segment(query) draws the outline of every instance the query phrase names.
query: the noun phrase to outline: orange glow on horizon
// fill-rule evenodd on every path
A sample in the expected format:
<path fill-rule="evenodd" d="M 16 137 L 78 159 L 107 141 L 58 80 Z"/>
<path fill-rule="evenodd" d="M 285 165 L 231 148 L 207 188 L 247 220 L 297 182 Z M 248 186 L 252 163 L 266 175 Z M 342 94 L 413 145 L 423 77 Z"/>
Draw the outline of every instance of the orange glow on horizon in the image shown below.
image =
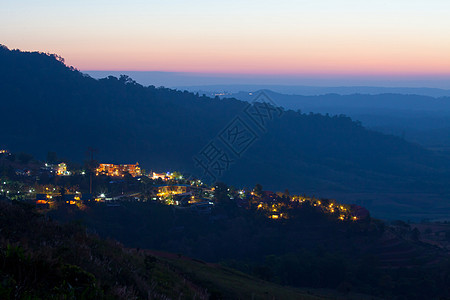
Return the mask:
<path fill-rule="evenodd" d="M 267 43 L 260 35 L 247 40 L 245 37 L 211 37 L 207 39 L 196 38 L 188 39 L 187 37 L 170 40 L 161 37 L 155 38 L 152 42 L 133 38 L 121 41 L 108 41 L 94 48 L 79 46 L 70 48 L 39 49 L 43 51 L 56 52 L 65 58 L 67 63 L 81 70 L 136 71 L 155 71 L 230 74 L 293 75 L 395 75 L 399 76 L 420 75 L 450 75 L 450 42 L 443 40 L 437 42 L 431 37 L 425 37 L 421 40 L 414 39 L 410 36 L 370 36 L 363 40 L 358 36 L 348 34 L 340 36 L 321 36 L 319 40 L 311 35 L 275 37 Z"/>
<path fill-rule="evenodd" d="M 193 1 L 132 1 L 125 3 L 118 1 L 60 1 L 56 3 L 45 0 L 41 2 L 8 1 L 3 7 L 5 12 L 0 21 L 0 25 L 7 29 L 2 36 L 2 43 L 11 48 L 40 51 L 59 54 L 66 59 L 67 63 L 81 70 L 154 71 L 230 74 L 313 75 L 366 75 L 373 76 L 390 75 L 401 76 L 450 74 L 450 21 L 448 17 L 450 2 L 442 0 L 394 1 L 367 1 L 345 0 L 294 1 L 288 0 L 246 1 L 230 0 L 225 2 L 197 0 Z"/>
<path fill-rule="evenodd" d="M 370 53 L 361 53 L 357 55 L 332 53 L 327 57 L 323 54 L 312 54 L 296 55 L 292 53 L 284 55 L 276 55 L 270 56 L 261 54 L 251 57 L 250 55 L 234 54 L 225 55 L 221 54 L 202 53 L 187 55 L 176 53 L 167 53 L 163 56 L 150 54 L 132 55 L 121 55 L 114 53 L 104 53 L 100 52 L 83 54 L 67 52 L 64 56 L 67 64 L 82 70 L 135 71 L 153 71 L 203 73 L 228 74 L 292 75 L 356 75 L 360 74 L 377 76 L 384 75 L 410 76 L 417 75 L 450 75 L 450 59 L 441 55 L 428 56 L 426 60 L 420 58 L 418 54 L 410 53 L 391 55 L 387 53 L 377 55 Z"/>

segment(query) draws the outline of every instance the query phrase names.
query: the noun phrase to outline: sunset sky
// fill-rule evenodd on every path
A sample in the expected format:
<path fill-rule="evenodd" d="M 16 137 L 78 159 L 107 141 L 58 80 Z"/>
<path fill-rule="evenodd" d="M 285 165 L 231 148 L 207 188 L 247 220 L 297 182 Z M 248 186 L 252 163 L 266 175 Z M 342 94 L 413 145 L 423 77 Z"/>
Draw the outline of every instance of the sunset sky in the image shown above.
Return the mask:
<path fill-rule="evenodd" d="M 269 1 L 177 1 L 114 1 L 47 1 L 19 1 L 3 1 L 0 12 L 0 42 L 11 48 L 57 53 L 64 57 L 67 63 L 83 70 L 123 70 L 273 75 L 294 76 L 305 75 L 316 76 L 386 76 L 402 78 L 415 77 L 450 78 L 450 1 L 438 0 L 393 0 L 387 1 L 339 0 L 291 1 L 287 0 Z"/>

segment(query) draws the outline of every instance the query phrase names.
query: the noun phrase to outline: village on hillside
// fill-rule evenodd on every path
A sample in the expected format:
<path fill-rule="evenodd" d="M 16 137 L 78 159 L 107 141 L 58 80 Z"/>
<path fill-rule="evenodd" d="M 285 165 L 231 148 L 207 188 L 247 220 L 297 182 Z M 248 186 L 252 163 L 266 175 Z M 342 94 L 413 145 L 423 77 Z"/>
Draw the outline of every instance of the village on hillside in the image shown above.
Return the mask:
<path fill-rule="evenodd" d="M 62 205 L 73 206 L 83 209 L 90 205 L 105 205 L 111 207 L 117 207 L 124 201 L 144 202 L 153 201 L 173 206 L 175 209 L 184 210 L 201 214 L 209 214 L 216 203 L 218 193 L 224 194 L 239 207 L 254 208 L 262 212 L 269 218 L 275 220 L 281 220 L 290 218 L 290 210 L 302 205 L 307 205 L 340 221 L 360 221 L 369 217 L 369 213 L 365 208 L 355 205 L 340 204 L 333 200 L 295 195 L 290 195 L 288 191 L 280 192 L 266 191 L 257 183 L 254 188 L 239 188 L 229 187 L 222 183 L 217 183 L 209 185 L 191 176 L 187 178 L 179 172 L 145 172 L 138 163 L 126 164 L 96 163 L 89 171 L 89 166 L 85 168 L 70 168 L 68 164 L 62 161 L 52 162 L 39 162 L 22 153 L 17 155 L 11 153 L 7 150 L 0 150 L 0 164 L 2 172 L 0 176 L 1 184 L 0 195 L 5 198 L 29 202 L 44 210 L 56 209 Z"/>

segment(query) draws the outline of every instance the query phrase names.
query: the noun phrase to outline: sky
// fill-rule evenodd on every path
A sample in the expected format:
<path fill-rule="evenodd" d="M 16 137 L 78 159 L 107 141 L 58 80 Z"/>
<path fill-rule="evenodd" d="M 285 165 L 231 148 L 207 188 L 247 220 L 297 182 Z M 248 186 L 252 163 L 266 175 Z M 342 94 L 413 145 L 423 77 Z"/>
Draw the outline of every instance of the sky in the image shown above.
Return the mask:
<path fill-rule="evenodd" d="M 418 85 L 450 88 L 450 1 L 438 0 L 386 0 L 371 1 L 361 0 L 263 1 L 243 0 L 213 1 L 193 0 L 141 1 L 137 0 L 119 1 L 99 1 L 0 0 L 0 43 L 12 49 L 35 50 L 59 54 L 66 59 L 66 63 L 82 70 L 109 70 L 181 72 L 247 77 L 251 75 L 287 78 L 312 78 L 320 82 L 321 78 L 341 78 L 345 83 L 365 77 L 369 84 L 371 78 L 387 82 L 408 82 L 413 85 Z"/>

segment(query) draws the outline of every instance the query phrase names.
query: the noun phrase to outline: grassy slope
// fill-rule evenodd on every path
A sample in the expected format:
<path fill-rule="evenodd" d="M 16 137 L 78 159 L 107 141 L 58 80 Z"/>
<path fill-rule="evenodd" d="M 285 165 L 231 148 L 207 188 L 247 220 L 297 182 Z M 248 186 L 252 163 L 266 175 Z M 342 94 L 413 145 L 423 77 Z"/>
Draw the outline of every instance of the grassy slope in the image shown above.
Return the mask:
<path fill-rule="evenodd" d="M 266 280 L 291 286 L 304 287 L 318 287 L 334 289 L 330 294 L 336 296 L 336 290 L 345 290 L 345 286 L 351 286 L 350 291 L 383 296 L 405 294 L 412 300 L 410 290 L 421 285 L 420 295 L 447 295 L 441 288 L 446 285 L 445 272 L 445 263 L 448 256 L 439 249 L 413 239 L 411 227 L 404 223 L 393 226 L 387 226 L 375 219 L 368 223 L 348 224 L 334 223 L 306 209 L 298 212 L 298 219 L 290 219 L 289 223 L 275 223 L 240 210 L 236 212 L 236 216 L 214 222 L 196 215 L 175 213 L 171 207 L 152 203 L 122 203 L 120 207 L 110 208 L 102 206 L 95 206 L 85 211 L 70 210 L 64 211 L 55 211 L 50 215 L 60 220 L 78 220 L 102 235 L 117 239 L 131 247 L 146 249 L 155 249 L 184 255 L 211 262 L 222 262 L 230 267 Z M 203 265 L 189 266 L 189 262 L 175 255 L 152 254 L 167 262 L 181 273 L 190 274 L 188 278 L 210 291 L 219 290 L 239 294 L 239 285 L 230 284 L 234 279 L 222 279 L 227 273 L 226 269 L 207 268 L 216 265 Z M 423 281 L 425 277 L 429 280 L 420 285 L 414 283 Z M 257 285 L 249 291 L 260 290 Z M 314 294 L 324 295 L 322 290 Z M 206 269 L 197 270 L 198 266 Z"/>
<path fill-rule="evenodd" d="M 95 235 L 89 234 L 77 224 L 63 225 L 50 221 L 35 213 L 31 207 L 18 203 L 13 205 L 0 201 L 0 299 L 20 299 L 28 297 L 39 299 L 81 298 L 110 299 L 176 299 L 266 299 L 319 299 L 320 297 L 310 295 L 305 291 L 269 283 L 230 269 L 166 253 L 158 253 L 142 250 L 127 249 L 115 241 L 102 239 Z"/>
<path fill-rule="evenodd" d="M 160 262 L 165 263 L 191 280 L 198 285 L 206 288 L 211 298 L 222 299 L 323 299 L 323 297 L 310 295 L 307 291 L 289 287 L 285 287 L 264 281 L 232 269 L 210 264 L 197 260 L 190 259 L 182 256 L 152 251 L 152 255 L 156 256 Z"/>
<path fill-rule="evenodd" d="M 149 251 L 147 252 L 156 257 L 161 261 L 166 263 L 175 269 L 184 274 L 194 282 L 206 288 L 211 296 L 211 298 L 224 299 L 376 299 L 375 297 L 358 294 L 337 294 L 336 291 L 319 289 L 304 289 L 282 286 L 258 279 L 241 272 L 215 264 L 211 264 L 177 255 L 160 252 Z"/>

